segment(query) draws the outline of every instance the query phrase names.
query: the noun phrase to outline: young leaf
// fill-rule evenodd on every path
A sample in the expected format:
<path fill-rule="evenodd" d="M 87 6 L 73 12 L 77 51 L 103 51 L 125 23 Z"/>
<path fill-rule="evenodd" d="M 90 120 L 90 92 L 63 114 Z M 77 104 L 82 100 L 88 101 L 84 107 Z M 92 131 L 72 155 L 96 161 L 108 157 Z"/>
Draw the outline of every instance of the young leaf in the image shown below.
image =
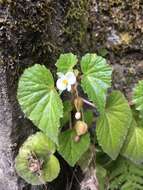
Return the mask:
<path fill-rule="evenodd" d="M 58 175 L 60 170 L 60 166 L 58 161 L 56 157 L 53 155 L 52 155 L 55 151 L 55 146 L 53 143 L 47 136 L 40 132 L 39 132 L 34 135 L 30 136 L 24 143 L 22 147 L 20 148 L 19 153 L 16 158 L 15 163 L 16 170 L 19 175 L 29 183 L 33 185 L 38 185 L 43 184 L 47 182 L 49 182 L 55 179 Z M 31 162 L 32 163 L 33 163 L 33 159 L 37 159 L 40 165 L 41 162 L 40 175 L 37 174 L 39 173 L 33 172 L 30 169 Z"/>
<path fill-rule="evenodd" d="M 127 138 L 123 147 L 121 154 L 126 157 L 132 161 L 136 163 L 142 163 L 143 161 L 143 147 L 142 149 L 143 145 L 143 122 L 138 121 L 141 119 L 137 118 L 137 121 L 133 118 L 129 131 L 128 136 L 127 134 Z"/>
<path fill-rule="evenodd" d="M 136 110 L 140 111 L 140 117 L 143 117 L 143 80 L 139 81 L 139 82 L 134 89 L 133 100 L 134 105 L 135 103 L 136 109 Z"/>
<path fill-rule="evenodd" d="M 107 90 L 111 85 L 111 78 L 112 70 L 110 66 L 106 64 L 106 60 L 100 56 L 98 56 L 95 54 L 86 54 L 86 55 L 82 57 L 81 64 L 81 69 L 83 73 L 82 79 L 81 81 L 82 87 L 85 93 L 87 93 L 88 96 L 91 101 L 96 105 L 99 110 L 99 111 L 103 111 L 105 107 L 106 97 Z"/>
<path fill-rule="evenodd" d="M 76 163 L 88 148 L 90 144 L 90 138 L 88 133 L 80 137 L 80 138 L 79 142 L 75 142 L 76 132 L 73 130 L 68 130 L 64 132 L 59 136 L 59 144 L 58 151 L 61 155 L 69 164 L 69 165 L 74 166 Z"/>
<path fill-rule="evenodd" d="M 34 124 L 46 134 L 50 138 L 56 143 L 58 143 L 58 137 L 60 122 L 60 117 L 62 117 L 63 113 L 63 107 L 62 102 L 57 92 L 54 87 L 54 81 L 51 72 L 44 66 L 42 66 L 37 64 L 32 67 L 27 69 L 26 69 L 20 79 L 18 89 L 18 93 L 17 97 L 23 111 L 28 118 L 33 121 Z"/>
<path fill-rule="evenodd" d="M 74 66 L 76 65 L 78 60 L 77 61 L 77 56 L 71 53 L 64 53 L 66 54 L 61 54 L 59 58 L 56 63 L 57 68 L 58 72 L 67 73 L 68 71 L 72 71 Z"/>
<path fill-rule="evenodd" d="M 45 182 L 49 182 L 53 181 L 58 175 L 60 170 L 59 160 L 58 162 L 57 158 L 53 155 L 52 154 L 48 160 L 44 162 L 44 167 L 41 171 L 41 176 L 39 176 L 36 174 L 31 172 L 28 167 L 28 160 L 25 159 L 29 159 L 27 158 L 23 151 L 23 154 L 17 156 L 16 161 L 16 170 L 19 176 L 20 176 L 28 183 L 34 185 L 39 185 L 47 183 Z"/>
<path fill-rule="evenodd" d="M 97 120 L 97 126 L 96 130 L 97 136 L 98 141 L 102 148 L 104 152 L 106 152 L 113 160 L 117 158 L 118 155 L 126 137 L 132 118 L 132 116 L 130 108 L 127 101 L 121 92 L 117 91 L 113 91 L 107 99 L 107 103 L 106 108 L 104 113 L 101 113 L 101 114 Z"/>
<path fill-rule="evenodd" d="M 55 145 L 52 140 L 49 139 L 46 135 L 41 132 L 37 132 L 36 134 L 32 135 L 29 137 L 28 138 L 24 143 L 19 151 L 20 154 L 23 150 L 24 152 L 26 148 L 28 152 L 34 151 L 35 152 L 38 154 L 47 154 L 47 152 L 50 152 L 51 154 L 55 153 L 56 149 Z"/>

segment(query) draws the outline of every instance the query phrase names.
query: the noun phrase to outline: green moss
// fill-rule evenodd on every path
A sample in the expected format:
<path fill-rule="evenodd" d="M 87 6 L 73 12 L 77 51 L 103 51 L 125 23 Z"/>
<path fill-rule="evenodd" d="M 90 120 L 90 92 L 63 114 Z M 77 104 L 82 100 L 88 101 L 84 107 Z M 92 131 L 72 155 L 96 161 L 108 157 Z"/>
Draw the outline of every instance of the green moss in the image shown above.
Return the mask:
<path fill-rule="evenodd" d="M 121 0 L 109 0 L 110 7 L 111 6 L 113 6 L 118 5 L 123 3 L 123 1 Z"/>
<path fill-rule="evenodd" d="M 80 1 L 74 0 L 75 1 L 71 0 L 70 1 L 67 12 L 66 13 L 65 20 L 64 31 L 68 38 L 73 44 L 77 45 L 81 45 L 83 42 L 86 36 L 87 32 L 88 22 L 89 14 L 88 12 L 90 4 L 90 0 L 78 0 Z"/>
<path fill-rule="evenodd" d="M 65 14 L 63 27 L 63 31 L 68 42 L 68 46 L 70 43 L 73 50 L 77 51 L 78 48 L 79 52 L 88 51 L 98 51 L 98 49 L 108 48 L 116 53 L 121 51 L 125 52 L 130 47 L 134 46 L 133 44 L 137 42 L 138 43 L 136 39 L 140 38 L 141 34 L 143 31 L 143 25 L 141 21 L 141 16 L 142 10 L 141 5 L 141 1 L 137 0 L 133 2 L 129 0 L 125 1 L 121 0 L 109 0 L 107 3 L 107 0 L 102 0 L 98 2 L 89 0 L 69 0 L 69 3 L 65 7 Z M 108 41 L 109 37 L 115 39 L 112 35 L 114 29 L 119 38 L 120 42 L 116 44 Z M 123 35 L 129 33 L 129 35 Z M 140 44 L 140 47 L 142 48 Z"/>
<path fill-rule="evenodd" d="M 99 26 L 97 22 L 95 22 L 96 26 L 96 28 L 101 27 L 98 37 L 100 40 L 100 45 L 101 43 L 104 45 L 108 48 L 115 53 L 121 54 L 123 52 L 129 51 L 130 47 L 132 49 L 134 49 L 136 45 L 137 50 L 138 49 L 142 49 L 141 43 L 138 42 L 138 39 L 142 39 L 139 41 L 142 41 L 143 25 L 142 20 L 141 22 L 143 8 L 142 5 L 142 1 L 140 0 L 136 0 L 132 1 L 128 0 L 125 1 L 121 0 L 109 0 L 107 3 L 107 0 L 102 0 L 98 2 L 98 10 L 100 14 L 99 19 L 100 21 Z M 110 37 L 110 39 L 115 37 L 112 34 L 114 30 L 120 39 L 120 42 L 115 44 L 116 43 L 110 43 L 107 38 Z M 96 41 L 93 38 L 92 41 Z M 93 33 L 92 37 L 93 35 L 94 37 L 94 31 Z M 96 35 L 96 31 L 95 29 L 95 33 Z"/>
<path fill-rule="evenodd" d="M 12 1 L 10 0 L 0 0 L 0 5 L 4 5 L 10 3 Z"/>
<path fill-rule="evenodd" d="M 57 44 L 57 40 L 54 35 L 55 34 L 52 30 L 51 25 L 52 22 L 55 17 L 56 12 L 55 9 L 55 2 L 51 0 L 34 1 L 30 0 L 31 1 L 20 2 L 17 0 L 12 2 L 11 1 L 10 9 L 10 13 L 12 17 L 16 19 L 16 23 L 12 23 L 16 30 L 14 35 L 18 38 L 21 43 L 19 53 L 24 57 L 31 57 L 34 62 L 40 62 L 44 63 L 49 59 L 49 55 L 51 55 L 51 53 L 55 53 L 59 52 L 59 48 Z"/>
<path fill-rule="evenodd" d="M 51 0 L 37 0 L 35 1 L 31 0 L 27 1 L 11 0 L 0 0 L 0 3 L 3 2 L 1 11 L 2 15 L 1 24 L 2 25 L 1 44 L 2 47 L 0 49 L 3 61 L 10 71 L 11 69 L 10 76 L 10 80 L 11 84 L 16 83 L 19 76 L 23 71 L 24 68 L 32 65 L 35 63 L 45 64 L 49 67 L 53 67 L 53 63 L 54 63 L 53 59 L 58 55 L 61 50 L 61 46 L 60 41 L 58 37 L 58 32 L 59 28 L 57 23 L 55 23 L 56 18 L 57 14 L 55 9 L 57 9 L 55 1 Z"/>

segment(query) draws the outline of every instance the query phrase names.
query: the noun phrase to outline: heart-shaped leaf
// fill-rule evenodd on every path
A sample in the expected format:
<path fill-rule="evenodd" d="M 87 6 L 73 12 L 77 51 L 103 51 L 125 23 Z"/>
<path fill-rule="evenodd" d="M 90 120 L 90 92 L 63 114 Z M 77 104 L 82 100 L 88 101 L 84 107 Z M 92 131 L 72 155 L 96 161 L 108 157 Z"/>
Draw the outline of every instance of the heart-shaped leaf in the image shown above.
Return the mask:
<path fill-rule="evenodd" d="M 63 126 L 69 121 L 71 112 L 73 108 L 73 106 L 71 102 L 72 101 L 67 101 L 69 100 L 63 102 L 63 108 L 64 106 L 63 111 L 63 118 L 61 120 L 61 126 Z"/>
<path fill-rule="evenodd" d="M 126 157 L 132 161 L 138 164 L 138 163 L 142 163 L 143 161 L 143 147 L 142 149 L 143 145 L 143 120 L 141 120 L 136 114 L 136 118 L 134 114 L 134 117 L 131 123 L 131 124 L 128 135 L 122 150 L 122 155 Z"/>
<path fill-rule="evenodd" d="M 90 144 L 90 138 L 88 133 L 80 137 L 80 140 L 77 142 L 75 142 L 76 133 L 75 130 L 71 130 L 71 129 L 61 133 L 61 135 L 59 137 L 59 144 L 58 151 L 61 155 L 69 164 L 69 165 L 74 166 L 76 163 L 88 148 Z"/>
<path fill-rule="evenodd" d="M 62 117 L 63 111 L 63 107 L 62 102 L 57 92 L 54 87 L 54 81 L 51 72 L 44 66 L 42 66 L 37 64 L 32 67 L 27 69 L 26 69 L 20 79 L 18 89 L 18 93 L 17 97 L 23 111 L 30 120 L 32 120 L 35 125 L 44 132 L 50 138 L 56 143 L 58 143 L 58 137 L 60 122 L 60 117 Z"/>
<path fill-rule="evenodd" d="M 87 93 L 88 96 L 91 101 L 96 105 L 99 110 L 99 111 L 103 111 L 105 107 L 107 90 L 111 85 L 111 78 L 112 70 L 110 66 L 106 64 L 106 60 L 100 56 L 98 56 L 95 54 L 86 54 L 86 55 L 82 57 L 81 64 L 81 69 L 83 73 L 82 79 L 81 81 L 84 92 Z"/>
<path fill-rule="evenodd" d="M 134 89 L 133 98 L 133 103 L 135 104 L 136 108 L 136 110 L 140 111 L 140 117 L 143 117 L 143 80 L 139 81 L 139 82 Z"/>
<path fill-rule="evenodd" d="M 18 156 L 16 157 L 15 164 L 16 170 L 19 175 L 29 183 L 33 185 L 38 185 L 43 184 L 47 182 L 49 182 L 55 179 L 58 175 L 60 170 L 60 166 L 58 161 L 56 157 L 53 155 L 52 155 L 55 151 L 55 146 L 54 144 L 47 136 L 40 132 L 39 132 L 34 135 L 30 136 L 24 143 L 22 147 L 20 148 Z M 30 168 L 31 163 L 38 163 L 33 161 L 37 160 L 39 164 L 41 164 L 40 170 L 36 172 L 31 171 Z"/>
<path fill-rule="evenodd" d="M 97 136 L 98 141 L 102 148 L 104 152 L 106 152 L 113 160 L 117 158 L 118 155 L 126 137 L 132 118 L 132 114 L 129 106 L 127 101 L 121 92 L 117 91 L 113 91 L 107 99 L 107 102 L 105 112 L 101 114 L 97 120 L 97 126 L 96 130 Z"/>
<path fill-rule="evenodd" d="M 77 56 L 71 53 L 64 53 L 66 54 L 61 54 L 59 58 L 56 63 L 57 68 L 58 72 L 67 73 L 68 71 L 72 71 L 74 66 L 76 65 L 78 60 L 77 61 Z"/>

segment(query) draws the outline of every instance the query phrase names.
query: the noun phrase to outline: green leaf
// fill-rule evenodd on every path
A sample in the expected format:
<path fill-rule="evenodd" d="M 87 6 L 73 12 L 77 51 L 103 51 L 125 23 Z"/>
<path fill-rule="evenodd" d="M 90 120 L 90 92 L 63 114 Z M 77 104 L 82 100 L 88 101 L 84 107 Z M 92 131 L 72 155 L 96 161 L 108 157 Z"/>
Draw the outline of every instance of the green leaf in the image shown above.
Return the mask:
<path fill-rule="evenodd" d="M 96 174 L 98 179 L 99 187 L 100 190 L 105 190 L 106 177 L 107 173 L 106 169 L 101 166 L 100 164 L 96 163 Z"/>
<path fill-rule="evenodd" d="M 59 161 L 57 159 L 54 155 L 51 155 L 47 162 L 45 160 L 44 167 L 41 172 L 41 176 L 39 176 L 36 174 L 31 172 L 28 167 L 28 159 L 27 161 L 24 154 L 22 155 L 18 155 L 16 159 L 16 170 L 19 176 L 21 176 L 24 180 L 30 184 L 35 185 L 45 184 L 46 182 L 50 182 L 54 180 L 58 176 L 60 169 Z"/>
<path fill-rule="evenodd" d="M 91 110 L 86 110 L 84 113 L 84 119 L 85 121 L 88 125 L 89 126 L 93 123 L 94 119 L 93 111 Z"/>
<path fill-rule="evenodd" d="M 54 81 L 51 72 L 44 66 L 42 66 L 37 64 L 32 67 L 27 69 L 26 69 L 20 79 L 18 89 L 18 93 L 17 97 L 23 111 L 28 118 L 33 121 L 34 124 L 40 129 L 50 138 L 56 143 L 58 143 L 58 137 L 60 122 L 60 118 L 62 117 L 63 113 L 63 107 L 62 102 L 57 92 L 54 87 Z"/>
<path fill-rule="evenodd" d="M 109 52 L 106 48 L 101 48 L 98 50 L 98 54 L 103 57 L 106 57 Z"/>
<path fill-rule="evenodd" d="M 133 103 L 135 104 L 136 108 L 136 110 L 140 111 L 140 117 L 143 117 L 143 80 L 139 81 L 139 82 L 134 89 L 133 98 Z"/>
<path fill-rule="evenodd" d="M 74 166 L 76 163 L 88 148 L 90 144 L 90 138 L 88 133 L 80 137 L 80 138 L 79 142 L 75 142 L 76 132 L 73 130 L 68 130 L 64 132 L 59 136 L 59 144 L 58 151 L 61 155 L 68 163 L 69 165 Z"/>
<path fill-rule="evenodd" d="M 23 145 L 20 149 L 15 161 L 15 165 L 17 173 L 24 179 L 29 183 L 33 185 L 38 185 L 43 184 L 47 182 L 49 182 L 55 179 L 58 175 L 60 170 L 60 166 L 58 161 L 56 157 L 53 155 L 52 155 L 55 151 L 55 146 L 54 144 L 47 136 L 40 132 L 35 133 L 37 134 L 31 136 L 25 141 Z M 36 156 L 36 159 L 43 162 L 42 167 L 40 170 L 40 176 L 35 172 L 30 171 L 29 167 L 30 163 L 30 158 L 32 155 Z"/>
<path fill-rule="evenodd" d="M 106 60 L 100 56 L 98 56 L 95 54 L 86 54 L 86 55 L 82 57 L 81 64 L 81 69 L 83 73 L 82 79 L 81 81 L 82 87 L 85 93 L 87 93 L 88 96 L 91 101 L 96 105 L 99 110 L 99 111 L 103 111 L 105 107 L 107 90 L 111 85 L 111 78 L 112 70 L 110 66 L 106 64 Z"/>
<path fill-rule="evenodd" d="M 63 113 L 63 118 L 61 120 L 61 126 L 63 126 L 69 121 L 71 112 L 73 108 L 72 103 L 71 105 L 71 101 L 68 101 L 68 100 L 64 102 L 63 105 L 64 106 Z"/>
<path fill-rule="evenodd" d="M 68 71 L 72 71 L 74 66 L 76 65 L 78 60 L 77 61 L 77 56 L 71 53 L 64 53 L 66 54 L 61 54 L 59 58 L 56 63 L 57 68 L 58 72 L 67 73 Z"/>
<path fill-rule="evenodd" d="M 107 101 L 105 112 L 101 114 L 97 120 L 97 126 L 96 130 L 97 136 L 98 141 L 102 148 L 104 152 L 106 152 L 113 160 L 117 158 L 118 155 L 126 137 L 132 118 L 132 114 L 129 106 L 127 101 L 121 92 L 117 91 L 113 91 L 108 98 Z"/>
<path fill-rule="evenodd" d="M 135 118 L 133 118 L 128 135 L 127 134 L 127 138 L 123 147 L 121 154 L 129 159 L 135 163 L 137 163 L 138 164 L 143 162 L 143 147 L 142 149 L 143 145 L 143 120 L 141 123 L 139 118 L 138 117 L 136 121 Z"/>
<path fill-rule="evenodd" d="M 111 167 L 110 168 L 110 173 L 108 177 L 109 184 L 108 187 L 109 190 L 142 190 L 143 188 L 143 166 L 141 165 L 136 165 L 128 160 L 121 158 L 120 158 L 113 162 Z"/>
<path fill-rule="evenodd" d="M 82 170 L 83 173 L 86 173 L 89 169 L 91 164 L 94 165 L 95 163 L 96 158 L 94 157 L 96 156 L 95 147 L 94 146 L 90 146 L 89 148 L 82 156 L 78 161 L 78 164 Z"/>
<path fill-rule="evenodd" d="M 37 132 L 36 134 L 32 135 L 26 140 L 19 151 L 20 154 L 23 150 L 25 151 L 26 148 L 29 154 L 30 151 L 35 151 L 36 149 L 36 153 L 41 155 L 43 153 L 44 155 L 46 151 L 47 153 L 47 151 L 51 153 L 51 154 L 55 153 L 56 149 L 55 145 L 52 140 L 49 139 L 46 135 L 41 132 Z M 24 149 L 23 149 L 22 147 L 24 147 Z"/>

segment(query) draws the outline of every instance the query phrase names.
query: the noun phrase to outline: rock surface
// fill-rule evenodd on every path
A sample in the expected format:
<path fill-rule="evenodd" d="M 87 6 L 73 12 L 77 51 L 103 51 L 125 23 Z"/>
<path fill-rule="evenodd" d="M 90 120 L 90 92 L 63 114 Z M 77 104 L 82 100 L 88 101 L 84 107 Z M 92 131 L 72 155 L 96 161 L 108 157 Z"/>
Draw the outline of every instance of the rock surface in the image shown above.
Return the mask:
<path fill-rule="evenodd" d="M 36 187 L 32 187 L 19 178 L 14 171 L 14 159 L 20 146 L 27 137 L 35 131 L 35 129 L 31 122 L 26 119 L 22 113 L 17 102 L 16 95 L 17 84 L 20 75 L 25 68 L 37 63 L 44 64 L 48 67 L 55 69 L 54 64 L 56 59 L 61 53 L 70 51 L 79 55 L 79 57 L 86 52 L 95 52 L 107 58 L 114 68 L 113 83 L 114 88 L 122 90 L 130 101 L 131 90 L 134 85 L 143 75 L 143 17 L 143 4 L 142 0 L 136 0 L 133 2 L 129 0 L 124 1 L 118 0 L 103 0 L 99 1 L 93 0 L 31 0 L 0 0 L 0 47 L 1 45 L 0 58 L 0 133 L 0 190 L 38 190 L 46 188 L 42 186 Z M 47 187 L 52 190 L 66 189 L 72 174 L 72 170 L 63 162 L 62 171 L 66 171 L 53 183 Z M 75 179 L 73 188 L 74 190 L 79 189 L 79 183 Z"/>
<path fill-rule="evenodd" d="M 12 121 L 12 108 L 10 104 L 8 96 L 8 92 L 6 78 L 6 71 L 4 66 L 0 65 L 0 109 L 0 190 L 18 190 L 18 184 L 17 177 L 15 173 L 14 166 L 13 158 L 12 143 L 11 135 L 12 131 L 13 124 Z"/>

